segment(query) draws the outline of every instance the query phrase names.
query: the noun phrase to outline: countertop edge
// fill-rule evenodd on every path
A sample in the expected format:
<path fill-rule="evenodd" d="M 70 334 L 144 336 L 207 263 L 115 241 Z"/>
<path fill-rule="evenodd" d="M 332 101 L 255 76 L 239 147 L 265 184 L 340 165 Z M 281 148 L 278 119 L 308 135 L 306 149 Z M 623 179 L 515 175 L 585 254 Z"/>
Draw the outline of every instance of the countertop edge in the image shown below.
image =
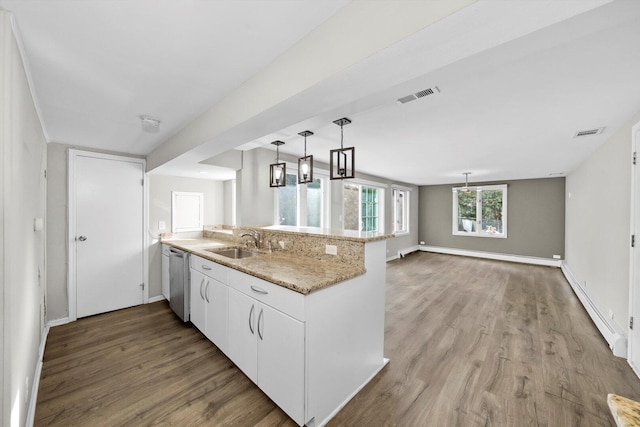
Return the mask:
<path fill-rule="evenodd" d="M 309 282 L 317 282 L 310 286 L 301 286 L 297 283 L 280 279 L 271 275 L 263 273 L 251 268 L 251 262 L 252 258 L 241 259 L 237 260 L 228 259 L 220 255 L 204 250 L 204 248 L 214 246 L 217 248 L 234 248 L 239 246 L 230 242 L 212 239 L 203 238 L 199 239 L 163 239 L 159 242 L 188 252 L 192 254 L 216 263 L 283 287 L 304 295 L 307 295 L 313 292 L 348 280 L 366 273 L 366 269 L 353 267 L 351 268 L 343 268 L 345 274 L 339 274 L 334 277 L 324 280 L 318 281 L 316 277 L 310 274 L 308 278 Z M 264 256 L 270 257 L 270 260 L 276 262 L 284 262 L 287 260 L 297 260 L 303 263 L 307 262 L 326 263 L 326 261 L 318 260 L 311 258 L 289 255 L 264 253 Z"/>

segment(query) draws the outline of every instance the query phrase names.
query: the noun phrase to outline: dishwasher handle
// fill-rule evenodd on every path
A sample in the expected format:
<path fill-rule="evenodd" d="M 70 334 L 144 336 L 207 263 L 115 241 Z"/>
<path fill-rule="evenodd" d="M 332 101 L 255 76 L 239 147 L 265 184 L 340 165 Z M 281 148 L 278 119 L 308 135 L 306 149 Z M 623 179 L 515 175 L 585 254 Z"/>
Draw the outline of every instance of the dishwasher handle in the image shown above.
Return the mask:
<path fill-rule="evenodd" d="M 176 250 L 172 248 L 170 248 L 169 251 L 171 255 L 182 258 L 184 256 L 184 252 Z"/>

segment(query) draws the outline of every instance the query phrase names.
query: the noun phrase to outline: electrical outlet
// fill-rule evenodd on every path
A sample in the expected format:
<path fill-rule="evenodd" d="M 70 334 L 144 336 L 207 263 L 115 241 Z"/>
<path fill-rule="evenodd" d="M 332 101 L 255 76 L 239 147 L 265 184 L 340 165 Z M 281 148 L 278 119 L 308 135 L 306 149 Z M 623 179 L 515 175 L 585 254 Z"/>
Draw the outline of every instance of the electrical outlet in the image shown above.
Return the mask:
<path fill-rule="evenodd" d="M 420 241 L 420 245 L 425 245 L 425 241 Z"/>
<path fill-rule="evenodd" d="M 557 259 L 557 260 L 561 259 L 561 256 L 559 255 L 554 254 L 553 257 L 553 259 Z"/>
<path fill-rule="evenodd" d="M 161 230 L 165 230 L 166 228 L 166 222 L 164 221 L 159 221 L 158 224 L 158 229 Z"/>
<path fill-rule="evenodd" d="M 326 245 L 325 250 L 326 254 L 333 255 L 337 255 L 337 246 L 333 245 Z"/>
<path fill-rule="evenodd" d="M 285 246 L 286 246 L 284 241 L 279 241 L 278 243 L 280 247 L 282 250 L 286 249 Z"/>

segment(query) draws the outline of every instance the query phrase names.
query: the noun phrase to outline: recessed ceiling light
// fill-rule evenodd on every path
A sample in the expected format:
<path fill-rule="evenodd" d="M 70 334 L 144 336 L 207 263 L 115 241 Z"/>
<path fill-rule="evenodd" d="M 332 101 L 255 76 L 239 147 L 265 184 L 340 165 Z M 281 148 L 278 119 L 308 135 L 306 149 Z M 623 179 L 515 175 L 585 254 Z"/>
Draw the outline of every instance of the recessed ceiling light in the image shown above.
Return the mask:
<path fill-rule="evenodd" d="M 150 116 L 145 115 L 141 115 L 143 116 L 140 116 L 142 129 L 147 132 L 159 132 L 160 120 L 157 119 Z"/>

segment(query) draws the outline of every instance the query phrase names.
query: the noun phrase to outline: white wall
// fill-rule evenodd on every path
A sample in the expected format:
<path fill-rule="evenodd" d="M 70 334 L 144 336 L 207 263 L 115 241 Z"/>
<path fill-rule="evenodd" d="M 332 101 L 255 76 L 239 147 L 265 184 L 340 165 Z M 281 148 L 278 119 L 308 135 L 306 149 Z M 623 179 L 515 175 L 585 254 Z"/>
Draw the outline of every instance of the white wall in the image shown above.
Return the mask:
<path fill-rule="evenodd" d="M 640 121 L 639 113 L 614 132 L 609 139 L 575 170 L 568 175 L 566 180 L 565 247 L 565 264 L 605 316 L 611 309 L 615 321 L 623 331 L 627 330 L 629 295 L 630 223 L 631 149 L 632 145 L 631 127 Z"/>
<path fill-rule="evenodd" d="M 47 149 L 45 138 L 34 104 L 17 44 L 12 32 L 10 14 L 0 10 L 0 193 L 2 211 L 0 229 L 2 245 L 1 269 L 2 337 L 2 399 L 0 424 L 6 426 L 20 426 L 25 425 L 34 377 L 37 371 L 39 345 L 43 329 L 43 317 L 45 286 L 45 230 L 34 231 L 34 218 L 46 219 L 46 181 L 44 177 Z"/>
<path fill-rule="evenodd" d="M 160 175 L 151 174 L 148 179 L 149 191 L 149 235 L 150 239 L 149 254 L 149 294 L 150 298 L 161 295 L 161 246 L 158 238 L 160 233 L 170 233 L 172 228 L 171 215 L 172 192 L 175 191 L 203 193 L 204 205 L 204 225 L 215 225 L 224 223 L 224 181 L 219 181 Z M 159 221 L 165 221 L 167 230 L 159 230 L 158 225 Z"/>

